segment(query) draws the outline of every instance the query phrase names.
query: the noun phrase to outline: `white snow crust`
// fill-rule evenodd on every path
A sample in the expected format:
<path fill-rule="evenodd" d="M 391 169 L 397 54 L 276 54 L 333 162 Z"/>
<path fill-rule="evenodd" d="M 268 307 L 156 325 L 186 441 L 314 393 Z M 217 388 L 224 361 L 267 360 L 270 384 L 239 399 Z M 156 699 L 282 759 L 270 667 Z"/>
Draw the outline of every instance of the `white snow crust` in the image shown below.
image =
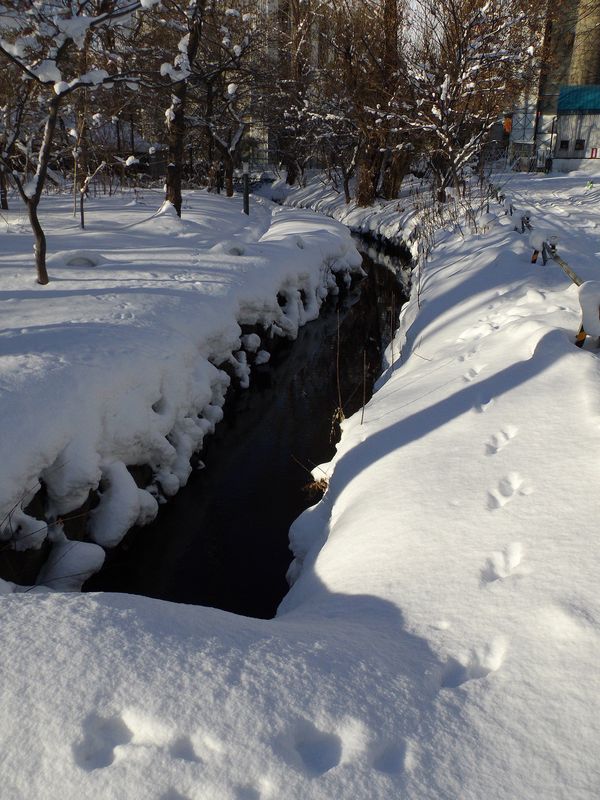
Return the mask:
<path fill-rule="evenodd" d="M 331 271 L 359 268 L 360 259 L 345 228 L 305 212 L 285 211 L 263 201 L 253 203 L 251 220 L 241 213 L 240 202 L 200 193 L 186 197 L 187 217 L 181 220 L 169 202 L 153 214 L 148 206 L 129 206 L 127 198 L 88 200 L 86 230 L 63 228 L 68 201 L 51 198 L 43 210 L 48 228 L 48 265 L 53 281 L 46 291 L 34 284 L 28 235 L 1 234 L 0 268 L 3 331 L 0 352 L 0 413 L 3 457 L 0 464 L 0 536 L 19 538 L 19 547 L 39 547 L 41 535 L 32 535 L 17 513 L 30 489 L 43 480 L 54 514 L 65 516 L 83 504 L 91 491 L 102 488 L 101 505 L 92 513 L 92 538 L 100 544 L 114 547 L 132 524 L 149 520 L 156 512 L 156 501 L 146 490 L 169 497 L 185 484 L 191 470 L 189 459 L 220 419 L 229 377 L 218 365 L 231 365 L 244 387 L 249 384 L 251 371 L 243 346 L 253 353 L 268 343 L 255 334 L 242 342 L 240 323 L 257 324 L 295 338 L 299 326 L 318 315 L 323 288 L 335 282 Z M 150 465 L 156 478 L 152 486 L 138 488 L 125 466 Z M 296 232 L 301 231 L 308 244 L 302 253 L 296 248 Z M 289 307 L 281 308 L 276 300 L 279 291 L 287 298 Z M 222 252 L 216 246 L 226 232 L 229 247 Z"/>
<path fill-rule="evenodd" d="M 600 631 L 598 515 L 600 372 L 595 342 L 573 346 L 581 315 L 578 290 L 554 263 L 532 265 L 528 237 L 515 232 L 513 218 L 503 213 L 487 234 L 443 233 L 406 307 L 377 392 L 361 414 L 346 420 L 323 500 L 303 514 L 291 528 L 293 586 L 272 622 L 132 596 L 17 591 L 1 582 L 3 795 L 10 798 L 168 800 L 391 800 L 592 800 L 600 795 Z M 0 233 L 3 315 L 1 390 L 2 452 L 0 483 L 5 509 L 45 470 L 58 506 L 112 472 L 135 507 L 133 487 L 119 462 L 165 464 L 174 476 L 177 446 L 165 434 L 211 407 L 217 416 L 224 383 L 215 364 L 240 352 L 240 321 L 274 323 L 291 335 L 303 318 L 295 293 L 324 286 L 323 263 L 352 263 L 352 249 L 336 225 L 304 213 L 253 205 L 250 219 L 241 219 L 239 201 L 195 194 L 179 231 L 160 228 L 165 216 L 144 221 L 140 206 L 115 209 L 99 202 L 90 213 L 89 250 L 102 252 L 108 262 L 86 269 L 56 267 L 51 285 L 37 288 L 29 276 L 28 236 Z M 546 223 L 559 233 L 560 253 L 586 282 L 598 279 L 598 193 L 585 192 L 586 176 L 515 176 L 510 185 L 513 206 L 530 209 L 533 225 Z M 243 244 L 243 256 L 214 249 L 220 230 Z M 54 249 L 66 251 L 75 234 L 57 227 L 51 234 Z M 117 219 L 136 243 L 116 234 Z M 286 296 L 286 312 L 274 300 L 278 291 Z"/>

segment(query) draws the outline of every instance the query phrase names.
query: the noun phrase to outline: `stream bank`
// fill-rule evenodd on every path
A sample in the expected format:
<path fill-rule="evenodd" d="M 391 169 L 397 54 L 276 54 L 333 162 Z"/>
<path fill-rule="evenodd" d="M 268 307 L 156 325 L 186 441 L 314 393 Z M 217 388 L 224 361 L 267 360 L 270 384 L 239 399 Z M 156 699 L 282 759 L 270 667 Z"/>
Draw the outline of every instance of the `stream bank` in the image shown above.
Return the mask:
<path fill-rule="evenodd" d="M 168 503 L 162 506 L 156 520 L 148 526 L 132 529 L 118 547 L 108 553 L 104 568 L 86 583 L 83 590 L 128 592 L 179 602 L 211 606 L 248 616 L 271 619 L 288 588 L 285 575 L 292 556 L 288 547 L 288 528 L 301 512 L 320 498 L 319 486 L 310 473 L 316 465 L 331 460 L 339 434 L 339 406 L 346 417 L 356 412 L 371 396 L 374 383 L 381 371 L 382 352 L 391 338 L 393 321 L 405 297 L 409 271 L 406 261 L 361 245 L 366 277 L 327 301 L 318 319 L 302 327 L 296 340 L 278 340 L 269 364 L 254 368 L 250 389 L 229 391 L 223 421 L 207 440 L 201 456 L 206 468 L 194 470 L 186 486 Z"/>

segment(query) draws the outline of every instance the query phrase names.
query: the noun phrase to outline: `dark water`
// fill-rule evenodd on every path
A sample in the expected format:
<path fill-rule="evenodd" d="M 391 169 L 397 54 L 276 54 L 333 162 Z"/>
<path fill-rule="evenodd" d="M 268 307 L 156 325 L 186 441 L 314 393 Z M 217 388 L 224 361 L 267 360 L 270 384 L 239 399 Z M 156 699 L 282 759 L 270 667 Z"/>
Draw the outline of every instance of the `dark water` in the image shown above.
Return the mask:
<path fill-rule="evenodd" d="M 320 497 L 305 488 L 313 480 L 309 469 L 332 458 L 339 431 L 333 420 L 340 400 L 346 417 L 355 412 L 371 394 L 373 383 L 380 373 L 382 349 L 390 340 L 393 308 L 396 317 L 404 298 L 399 260 L 381 267 L 364 255 L 367 276 L 337 298 L 330 298 L 319 319 L 304 326 L 295 342 L 278 341 L 269 364 L 254 369 L 250 390 L 232 390 L 226 405 L 225 417 L 214 436 L 207 438 L 202 458 L 207 468 L 193 472 L 186 487 L 160 509 L 157 519 L 149 526 L 131 531 L 118 548 L 108 555 L 104 569 L 87 582 L 83 589 L 134 593 L 180 602 L 211 606 L 254 617 L 271 618 L 287 590 L 285 574 L 292 556 L 288 548 L 288 529 L 295 518 Z"/>

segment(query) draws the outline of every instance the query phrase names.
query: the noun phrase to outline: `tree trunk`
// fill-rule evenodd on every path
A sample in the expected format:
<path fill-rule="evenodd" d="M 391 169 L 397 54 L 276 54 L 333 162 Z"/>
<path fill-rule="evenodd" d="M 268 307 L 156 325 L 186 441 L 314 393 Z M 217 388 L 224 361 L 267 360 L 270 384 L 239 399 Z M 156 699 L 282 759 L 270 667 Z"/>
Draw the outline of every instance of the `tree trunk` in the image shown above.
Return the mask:
<path fill-rule="evenodd" d="M 298 166 L 296 160 L 292 158 L 286 158 L 284 165 L 286 169 L 286 183 L 291 186 L 294 186 L 298 178 Z"/>
<path fill-rule="evenodd" d="M 394 199 L 398 196 L 402 182 L 408 171 L 410 163 L 410 154 L 406 151 L 394 152 L 386 166 L 383 178 L 381 192 L 384 199 Z"/>
<path fill-rule="evenodd" d="M 186 101 L 187 97 L 187 78 L 174 84 L 171 88 L 173 117 L 168 123 L 168 134 L 169 162 L 167 170 L 165 200 L 171 202 L 175 208 L 177 215 L 181 218 L 182 200 L 182 177 L 185 154 L 184 150 Z M 190 25 L 187 53 L 189 64 L 193 64 L 200 41 L 201 29 L 200 17 L 196 16 Z M 195 9 L 195 14 L 201 14 L 204 6 L 199 4 Z"/>
<path fill-rule="evenodd" d="M 358 162 L 356 199 L 357 204 L 364 207 L 372 204 L 375 198 L 376 190 L 375 176 L 376 170 L 376 163 L 374 148 L 371 146 L 365 148 L 365 152 Z"/>
<path fill-rule="evenodd" d="M 0 166 L 0 208 L 3 210 L 9 210 L 8 199 L 8 186 L 5 168 L 2 166 Z"/>
<path fill-rule="evenodd" d="M 345 204 L 349 204 L 351 200 L 351 197 L 349 185 L 351 177 L 351 173 L 342 165 L 341 169 L 343 181 L 343 188 L 345 200 Z"/>
<path fill-rule="evenodd" d="M 378 145 L 373 156 L 372 169 L 373 195 L 373 201 L 377 195 L 380 185 L 380 181 L 384 160 L 384 152 L 381 152 L 381 149 Z"/>
<path fill-rule="evenodd" d="M 182 177 L 184 153 L 185 115 L 185 104 L 187 92 L 187 85 L 185 81 L 181 81 L 173 85 L 172 92 L 173 97 L 172 106 L 173 116 L 168 124 L 168 134 L 169 162 L 167 167 L 165 200 L 172 203 L 178 216 L 181 217 L 182 199 Z"/>
<path fill-rule="evenodd" d="M 37 282 L 42 285 L 48 284 L 49 279 L 46 267 L 46 238 L 38 217 L 37 212 L 38 202 L 34 202 L 31 199 L 27 204 L 29 219 L 35 240 L 34 248 L 35 260 L 37 275 Z"/>
<path fill-rule="evenodd" d="M 225 181 L 225 189 L 227 197 L 232 197 L 234 193 L 233 180 L 234 164 L 232 156 L 228 153 L 224 155 Z"/>
<path fill-rule="evenodd" d="M 37 211 L 44 186 L 48 168 L 54 134 L 56 128 L 60 103 L 60 95 L 51 97 L 49 104 L 49 111 L 44 130 L 43 140 L 40 149 L 35 177 L 36 183 L 34 193 L 30 196 L 25 194 L 21 186 L 21 194 L 27 206 L 29 218 L 35 240 L 34 250 L 37 275 L 37 282 L 45 286 L 49 281 L 46 266 L 46 238 L 38 218 Z"/>

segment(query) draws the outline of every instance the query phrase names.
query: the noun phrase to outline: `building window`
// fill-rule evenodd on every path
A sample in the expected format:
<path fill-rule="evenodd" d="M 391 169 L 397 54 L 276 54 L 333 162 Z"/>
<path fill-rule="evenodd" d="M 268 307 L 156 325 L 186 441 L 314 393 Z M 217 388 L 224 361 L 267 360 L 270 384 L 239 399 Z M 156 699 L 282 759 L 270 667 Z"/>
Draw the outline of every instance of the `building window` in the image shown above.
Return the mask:
<path fill-rule="evenodd" d="M 560 139 L 560 144 L 559 149 L 562 150 L 568 150 L 569 146 L 569 140 L 563 140 L 565 139 L 561 140 Z"/>
<path fill-rule="evenodd" d="M 584 151 L 585 149 L 585 140 L 583 139 L 577 139 L 575 142 L 575 148 L 574 146 L 575 151 Z"/>

